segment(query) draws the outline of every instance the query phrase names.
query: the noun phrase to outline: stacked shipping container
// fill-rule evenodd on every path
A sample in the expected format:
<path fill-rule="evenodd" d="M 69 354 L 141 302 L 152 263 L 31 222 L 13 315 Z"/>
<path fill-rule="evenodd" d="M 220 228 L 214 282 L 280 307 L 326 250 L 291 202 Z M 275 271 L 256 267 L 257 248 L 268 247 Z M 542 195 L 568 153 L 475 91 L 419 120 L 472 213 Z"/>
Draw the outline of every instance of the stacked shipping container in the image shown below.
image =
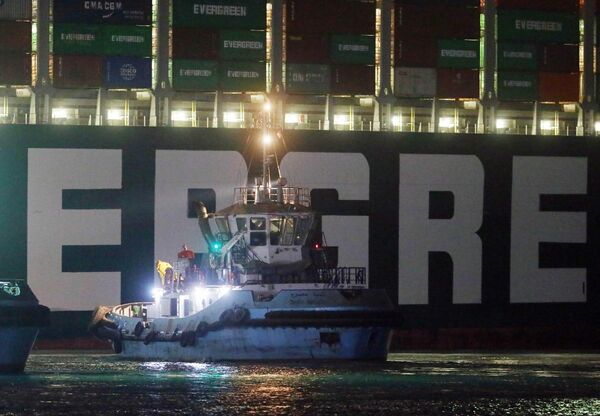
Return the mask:
<path fill-rule="evenodd" d="M 578 0 L 497 0 L 497 95 L 500 100 L 523 101 L 532 101 L 536 100 L 550 102 L 579 101 L 579 39 Z"/>
<path fill-rule="evenodd" d="M 265 91 L 266 84 L 266 0 L 173 0 L 173 9 L 172 80 L 174 89 L 188 91 L 214 91 L 219 89 L 226 92 Z"/>
<path fill-rule="evenodd" d="M 433 0 L 425 2 L 417 0 L 396 0 L 394 12 L 395 16 L 394 90 L 396 96 L 416 98 L 434 97 L 443 98 L 479 98 L 480 41 L 480 13 L 478 0 Z"/>
<path fill-rule="evenodd" d="M 124 2 L 111 1 L 103 2 L 93 2 L 81 0 L 53 0 L 53 74 L 54 86 L 61 88 L 94 88 L 102 86 L 109 88 L 150 88 L 152 79 L 152 31 L 151 26 L 152 4 L 151 0 L 131 0 Z"/>
<path fill-rule="evenodd" d="M 286 8 L 286 92 L 293 94 L 325 94 L 330 93 L 342 95 L 372 95 L 375 91 L 375 3 L 371 0 L 329 0 L 325 2 L 318 0 L 287 0 Z"/>
<path fill-rule="evenodd" d="M 0 85 L 31 85 L 31 75 L 32 61 L 31 57 L 32 47 L 32 36 L 31 23 L 32 9 L 30 0 L 5 0 L 0 2 Z"/>

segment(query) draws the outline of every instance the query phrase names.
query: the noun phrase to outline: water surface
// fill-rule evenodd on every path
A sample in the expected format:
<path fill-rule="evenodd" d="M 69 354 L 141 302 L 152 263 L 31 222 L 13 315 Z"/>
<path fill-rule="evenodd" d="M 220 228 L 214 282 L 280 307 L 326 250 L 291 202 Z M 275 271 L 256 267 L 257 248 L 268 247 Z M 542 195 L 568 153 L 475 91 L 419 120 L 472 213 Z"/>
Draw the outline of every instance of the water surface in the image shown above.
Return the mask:
<path fill-rule="evenodd" d="M 391 354 L 388 361 L 383 363 L 340 362 L 192 363 L 134 362 L 121 360 L 114 355 L 82 353 L 38 354 L 31 355 L 25 374 L 17 376 L 0 376 L 0 415 L 59 415 L 66 414 L 89 415 L 109 414 L 172 415 L 270 415 L 279 414 L 302 415 L 468 415 L 600 415 L 600 354 Z"/>

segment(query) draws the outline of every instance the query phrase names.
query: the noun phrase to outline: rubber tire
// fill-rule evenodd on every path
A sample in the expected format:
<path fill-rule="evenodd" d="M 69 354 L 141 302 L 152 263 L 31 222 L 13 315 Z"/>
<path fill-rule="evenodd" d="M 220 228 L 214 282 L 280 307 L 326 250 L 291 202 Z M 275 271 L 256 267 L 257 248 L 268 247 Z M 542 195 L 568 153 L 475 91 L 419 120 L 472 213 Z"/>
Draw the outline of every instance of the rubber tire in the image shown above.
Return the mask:
<path fill-rule="evenodd" d="M 138 338 L 140 337 L 143 332 L 145 328 L 145 327 L 142 321 L 138 321 L 134 329 L 133 334 Z"/>
<path fill-rule="evenodd" d="M 219 318 L 219 321 L 223 323 L 229 323 L 233 321 L 233 319 L 234 313 L 232 309 L 226 309 L 226 310 L 222 312 Z"/>
<path fill-rule="evenodd" d="M 121 353 L 123 349 L 122 340 L 120 339 L 113 339 L 112 342 L 112 346 L 113 350 L 116 354 L 120 354 Z"/>
<path fill-rule="evenodd" d="M 244 308 L 235 308 L 233 312 L 233 322 L 237 324 L 240 324 L 244 322 L 248 319 L 250 314 L 249 313 L 248 309 Z"/>
<path fill-rule="evenodd" d="M 202 321 L 200 322 L 199 322 L 195 330 L 195 335 L 198 337 L 203 337 L 207 334 L 209 329 L 209 325 L 207 322 L 203 321 Z"/>
<path fill-rule="evenodd" d="M 154 331 L 150 331 L 146 336 L 143 341 L 144 345 L 147 345 L 151 343 L 156 337 L 157 333 Z"/>

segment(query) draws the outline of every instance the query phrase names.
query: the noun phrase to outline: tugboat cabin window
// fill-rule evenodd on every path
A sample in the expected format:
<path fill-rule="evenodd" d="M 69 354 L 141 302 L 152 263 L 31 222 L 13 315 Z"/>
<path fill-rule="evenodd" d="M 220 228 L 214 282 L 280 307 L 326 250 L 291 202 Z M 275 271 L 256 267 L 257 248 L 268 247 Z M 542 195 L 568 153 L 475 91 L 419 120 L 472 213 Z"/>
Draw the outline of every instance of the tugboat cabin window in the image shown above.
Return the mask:
<path fill-rule="evenodd" d="M 241 217 L 243 218 L 236 218 L 237 231 L 242 231 L 247 230 L 246 219 L 246 218 Z"/>
<path fill-rule="evenodd" d="M 219 233 L 223 234 L 230 235 L 230 232 L 228 223 L 226 219 L 222 217 L 216 217 L 215 220 Z"/>
<path fill-rule="evenodd" d="M 281 239 L 280 244 L 283 245 L 294 245 L 294 238 L 296 221 L 296 217 L 287 217 L 283 219 L 283 223 L 281 235 Z"/>
<path fill-rule="evenodd" d="M 252 217 L 250 220 L 250 246 L 265 246 L 267 242 L 266 233 L 266 218 L 262 217 Z"/>
<path fill-rule="evenodd" d="M 266 219 L 263 217 L 252 217 L 250 220 L 250 229 L 251 231 L 256 230 L 266 230 Z"/>
<path fill-rule="evenodd" d="M 281 229 L 281 225 L 282 219 L 280 218 L 272 218 L 270 221 L 270 245 L 279 245 L 280 243 Z"/>
<path fill-rule="evenodd" d="M 295 238 L 294 245 L 303 245 L 306 239 L 309 230 L 310 224 L 310 217 L 301 217 L 297 219 L 297 224 L 295 232 Z"/>

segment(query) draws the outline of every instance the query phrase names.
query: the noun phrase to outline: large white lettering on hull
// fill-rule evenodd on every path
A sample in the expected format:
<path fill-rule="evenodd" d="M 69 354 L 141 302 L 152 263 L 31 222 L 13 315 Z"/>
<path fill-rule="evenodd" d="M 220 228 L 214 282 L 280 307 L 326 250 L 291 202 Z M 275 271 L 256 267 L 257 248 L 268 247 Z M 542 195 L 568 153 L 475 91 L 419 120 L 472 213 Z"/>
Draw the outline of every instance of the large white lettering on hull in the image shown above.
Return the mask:
<path fill-rule="evenodd" d="M 188 189 L 213 189 L 215 193 L 217 210 L 227 207 L 233 203 L 233 191 L 236 186 L 245 186 L 247 182 L 247 167 L 243 158 L 238 152 L 230 151 L 201 151 L 157 150 L 156 156 L 155 209 L 155 259 L 173 260 L 184 242 L 194 252 L 209 252 L 201 235 L 196 218 L 188 218 Z"/>
<path fill-rule="evenodd" d="M 587 214 L 572 212 L 540 212 L 540 195 L 563 194 L 585 194 L 587 190 L 587 158 L 553 157 L 527 157 L 519 156 L 513 158 L 512 213 L 511 218 L 510 299 L 512 303 L 565 302 L 584 302 L 586 297 L 583 289 L 586 277 L 586 268 L 549 268 L 543 269 L 539 267 L 539 244 L 543 242 L 568 243 L 586 243 Z"/>
<path fill-rule="evenodd" d="M 286 154 L 281 163 L 282 174 L 293 184 L 297 186 L 303 186 L 313 189 L 336 189 L 340 200 L 369 200 L 369 169 L 368 162 L 362 154 L 352 153 L 315 153 L 291 152 Z M 344 216 L 322 215 L 322 226 L 328 246 L 338 246 L 338 266 L 361 266 L 368 267 L 369 227 L 369 220 L 367 216 L 354 215 L 350 216 Z"/>
<path fill-rule="evenodd" d="M 27 257 L 28 281 L 41 302 L 54 310 L 90 310 L 99 304 L 118 304 L 121 299 L 121 272 L 62 273 L 62 245 L 121 245 L 121 209 L 106 210 L 62 210 L 62 194 L 64 189 L 121 189 L 122 150 L 88 149 L 28 149 L 28 208 Z"/>
<path fill-rule="evenodd" d="M 481 303 L 482 262 L 482 243 L 480 237 L 476 234 L 482 224 L 483 214 L 483 196 L 484 172 L 482 164 L 476 156 L 468 155 L 400 155 L 399 214 L 399 304 L 428 304 L 429 252 L 446 252 L 451 256 L 453 264 L 453 303 Z M 454 200 L 452 217 L 447 219 L 430 219 L 430 192 L 451 192 Z"/>

